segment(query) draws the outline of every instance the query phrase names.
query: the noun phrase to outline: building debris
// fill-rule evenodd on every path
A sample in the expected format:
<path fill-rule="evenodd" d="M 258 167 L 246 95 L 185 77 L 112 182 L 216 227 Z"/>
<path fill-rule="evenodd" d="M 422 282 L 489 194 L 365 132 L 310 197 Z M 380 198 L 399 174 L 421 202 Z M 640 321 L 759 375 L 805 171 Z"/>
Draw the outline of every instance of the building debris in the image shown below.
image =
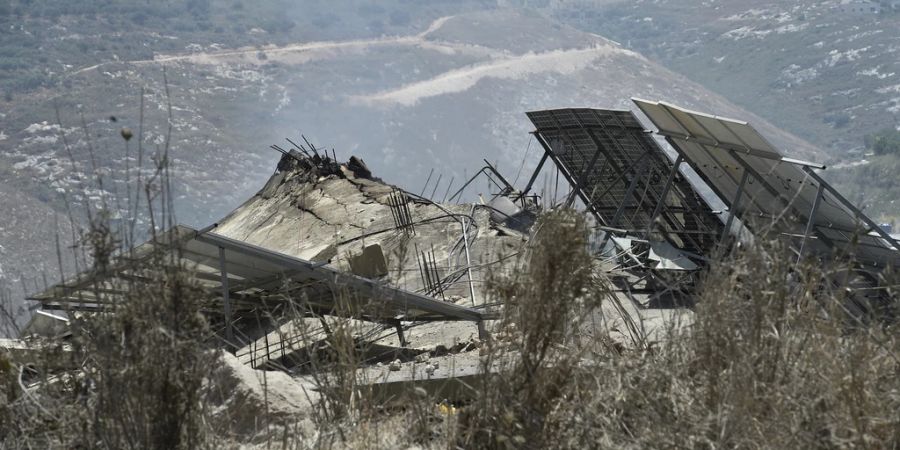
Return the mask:
<path fill-rule="evenodd" d="M 531 191 L 541 171 L 554 169 L 572 188 L 560 206 L 585 209 L 595 222 L 595 271 L 612 281 L 614 298 L 597 313 L 606 319 L 602 333 L 621 344 L 658 340 L 667 325 L 690 323 L 690 307 L 699 275 L 721 249 L 736 244 L 746 235 L 787 240 L 797 259 L 850 260 L 863 280 L 856 288 L 856 313 L 864 314 L 880 301 L 877 273 L 900 264 L 900 245 L 832 188 L 814 171 L 824 167 L 784 157 L 746 123 L 693 112 L 666 103 L 633 100 L 677 153 L 671 158 L 632 111 L 565 109 L 528 112 L 544 154 L 524 188 L 516 189 L 490 162 L 450 196 L 451 179 L 441 202 L 434 201 L 441 173 L 428 199 L 425 195 L 434 171 L 418 195 L 377 180 L 361 158 L 353 157 L 346 163 L 307 142 L 289 151 L 273 145 L 282 155 L 275 173 L 258 193 L 219 222 L 201 231 L 180 225 L 127 254 L 105 277 L 89 271 L 32 296 L 43 308 L 28 330 L 46 337 L 65 340 L 64 329 L 46 321 L 49 310 L 96 312 L 121 299 L 122 290 L 148 268 L 134 265 L 157 252 L 179 250 L 174 258 L 197 277 L 208 291 L 207 315 L 224 347 L 250 369 L 280 370 L 302 378 L 310 368 L 308 355 L 322 350 L 342 318 L 364 357 L 360 373 L 384 399 L 411 387 L 465 397 L 465 379 L 480 375 L 479 350 L 503 310 L 489 302 L 484 282 L 488 275 L 516 269 L 515 263 L 526 250 L 547 195 Z M 488 201 L 455 205 L 472 182 L 483 175 L 496 188 Z M 730 209 L 723 215 L 702 193 L 705 183 Z M 303 298 L 301 314 L 288 301 Z"/>

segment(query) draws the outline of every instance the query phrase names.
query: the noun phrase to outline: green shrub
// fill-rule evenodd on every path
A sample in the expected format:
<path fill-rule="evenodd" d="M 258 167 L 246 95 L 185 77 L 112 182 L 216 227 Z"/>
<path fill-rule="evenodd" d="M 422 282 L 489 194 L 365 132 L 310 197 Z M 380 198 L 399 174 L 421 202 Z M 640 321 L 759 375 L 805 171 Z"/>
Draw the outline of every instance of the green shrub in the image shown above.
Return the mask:
<path fill-rule="evenodd" d="M 888 128 L 871 135 L 865 136 L 865 141 L 866 147 L 872 151 L 877 155 L 900 154 L 900 131 L 893 128 Z"/>

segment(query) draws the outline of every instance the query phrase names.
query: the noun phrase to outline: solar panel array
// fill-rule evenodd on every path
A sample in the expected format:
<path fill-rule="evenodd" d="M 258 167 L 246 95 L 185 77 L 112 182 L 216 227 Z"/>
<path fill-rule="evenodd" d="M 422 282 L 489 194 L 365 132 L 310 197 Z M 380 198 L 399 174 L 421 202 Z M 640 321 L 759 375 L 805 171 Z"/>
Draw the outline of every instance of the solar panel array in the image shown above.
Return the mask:
<path fill-rule="evenodd" d="M 685 178 L 674 169 L 674 164 L 631 112 L 593 109 L 559 109 L 528 112 L 528 116 L 536 128 L 535 134 L 547 153 L 584 203 L 604 227 L 627 230 L 633 235 L 657 232 L 678 248 L 699 253 L 708 253 L 715 246 L 722 229 L 722 224 Z"/>
<path fill-rule="evenodd" d="M 900 266 L 900 245 L 818 175 L 814 169 L 822 167 L 810 163 L 786 158 L 748 123 L 688 110 L 667 103 L 633 99 L 637 105 L 657 127 L 659 131 L 748 228 L 758 234 L 782 237 L 791 240 L 798 252 L 851 255 L 859 263 L 880 268 L 891 265 Z"/>
<path fill-rule="evenodd" d="M 154 240 L 139 246 L 120 259 L 103 275 L 89 270 L 29 298 L 41 303 L 44 310 L 98 311 L 122 301 L 128 292 L 128 286 L 136 281 L 151 280 L 146 271 L 159 271 L 159 261 L 189 270 L 208 292 L 207 312 L 222 314 L 224 303 L 229 303 L 236 322 L 243 316 L 254 317 L 254 312 L 276 310 L 292 299 L 299 299 L 308 311 L 323 315 L 349 316 L 374 322 L 413 321 L 479 321 L 489 318 L 489 314 L 393 287 L 334 269 L 323 264 L 307 261 L 210 232 L 201 232 L 185 226 L 176 226 Z M 223 292 L 228 291 L 227 302 Z"/>

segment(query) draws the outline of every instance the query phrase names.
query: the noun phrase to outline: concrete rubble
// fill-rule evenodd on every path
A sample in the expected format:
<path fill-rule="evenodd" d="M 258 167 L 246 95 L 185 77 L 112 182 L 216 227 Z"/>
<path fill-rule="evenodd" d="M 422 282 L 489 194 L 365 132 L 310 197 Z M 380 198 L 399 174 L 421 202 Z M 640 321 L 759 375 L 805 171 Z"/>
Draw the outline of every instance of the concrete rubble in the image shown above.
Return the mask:
<path fill-rule="evenodd" d="M 489 273 L 500 274 L 513 268 L 527 245 L 537 207 L 528 212 L 505 197 L 497 197 L 486 204 L 441 204 L 407 193 L 372 176 L 362 161 L 354 157 L 347 164 L 318 163 L 297 153 L 285 155 L 261 191 L 215 225 L 215 233 L 288 255 L 327 265 L 409 291 L 422 292 L 430 288 L 422 273 L 427 261 L 443 284 L 431 293 L 440 300 L 478 309 L 491 308 L 484 285 Z M 273 328 L 231 352 L 222 352 L 221 365 L 209 378 L 215 388 L 210 407 L 218 425 L 237 434 L 233 437 L 248 441 L 262 432 L 260 417 L 267 414 L 271 424 L 287 425 L 307 416 L 319 396 L 313 379 L 303 371 L 304 354 L 321 346 L 328 336 L 328 325 L 348 327 L 366 352 L 357 376 L 372 387 L 373 396 L 386 404 L 402 400 L 413 386 L 445 399 L 463 400 L 469 397 L 471 383 L 483 372 L 478 351 L 483 345 L 477 325 L 470 322 L 434 322 L 404 323 L 403 342 L 393 327 L 357 320 L 328 317 L 320 319 L 279 317 Z M 637 320 L 648 330 L 676 315 L 672 310 L 639 309 L 622 297 L 624 308 L 603 307 L 603 332 L 624 343 L 630 340 L 627 324 Z M 65 338 L 67 322 L 64 318 L 38 311 L 26 334 L 47 339 Z M 390 196 L 404 195 L 415 231 L 398 231 L 396 212 L 391 209 Z M 25 341 L 9 341 L 1 346 L 27 360 Z M 263 399 L 263 375 L 266 379 L 267 400 Z M 633 318 L 620 318 L 624 310 Z"/>
<path fill-rule="evenodd" d="M 537 207 L 527 214 L 507 196 L 497 196 L 486 204 L 441 204 L 409 194 L 409 210 L 416 229 L 413 233 L 398 232 L 388 199 L 397 189 L 370 175 L 358 176 L 346 163 L 337 170 L 307 167 L 296 155 L 283 157 L 276 172 L 261 191 L 217 224 L 217 233 L 305 259 L 324 262 L 339 269 L 369 276 L 387 284 L 418 292 L 426 289 L 417 252 L 433 252 L 442 279 L 466 267 L 460 218 L 471 215 L 473 221 L 468 233 L 472 289 L 464 276 L 445 286 L 438 298 L 465 306 L 474 306 L 488 307 L 484 283 L 489 271 L 497 275 L 513 268 L 528 242 Z M 409 324 L 405 332 L 406 347 L 392 329 L 365 322 L 351 321 L 356 336 L 364 337 L 370 363 L 358 373 L 361 379 L 374 387 L 374 395 L 385 402 L 399 399 L 414 385 L 442 398 L 467 399 L 466 383 L 475 379 L 482 372 L 478 349 L 483 345 L 473 324 L 464 322 L 436 322 Z M 616 306 L 605 305 L 597 312 L 594 332 L 602 333 L 626 346 L 638 339 L 659 340 L 669 323 L 689 324 L 691 312 L 685 308 L 657 308 L 638 305 L 621 293 Z M 327 334 L 317 319 L 291 321 L 235 352 L 242 362 L 258 367 L 281 368 L 290 371 L 290 358 L 324 340 Z M 637 278 L 632 274 L 616 271 L 615 276 Z M 598 264 L 598 274 L 612 269 Z M 639 298 L 648 299 L 651 293 L 637 294 Z M 266 347 L 278 350 L 266 353 Z"/>
<path fill-rule="evenodd" d="M 257 437 L 264 442 L 271 427 L 300 427 L 311 429 L 310 415 L 319 396 L 313 384 L 301 378 L 292 377 L 282 371 L 267 371 L 255 370 L 244 364 L 228 352 L 220 352 L 220 363 L 208 379 L 212 392 L 207 401 L 216 429 L 227 430 L 232 435 L 221 437 L 243 441 L 252 440 Z"/>
<path fill-rule="evenodd" d="M 502 270 L 515 260 L 527 241 L 527 234 L 501 230 L 491 218 L 494 210 L 484 205 L 439 204 L 409 195 L 409 210 L 416 229 L 411 233 L 397 232 L 388 199 L 397 189 L 374 178 L 359 177 L 346 164 L 335 170 L 305 167 L 295 156 L 284 156 L 278 170 L 260 192 L 218 223 L 214 231 L 226 236 L 311 261 L 321 261 L 344 271 L 368 275 L 382 283 L 417 292 L 427 289 L 421 275 L 422 253 L 432 254 L 438 277 L 456 279 L 445 283 L 438 298 L 465 306 L 484 306 L 483 282 L 488 270 Z M 436 322 L 413 325 L 404 332 L 411 351 L 422 351 L 440 346 L 451 347 L 459 343 L 478 339 L 478 330 L 473 324 L 461 322 Z M 257 358 L 249 353 L 251 347 L 267 347 L 259 341 L 267 341 L 269 347 L 305 332 L 306 341 L 290 344 L 293 349 L 304 348 L 312 337 L 324 338 L 324 331 L 310 335 L 309 329 L 290 323 L 236 352 L 245 361 Z M 371 345 L 387 349 L 401 347 L 398 335 L 388 328 L 367 342 Z M 377 333 L 378 325 L 355 323 L 359 334 Z M 463 241 L 461 220 L 469 217 L 473 220 L 467 234 L 468 244 Z M 471 262 L 471 286 L 465 272 L 466 244 Z M 309 327 L 319 328 L 317 321 L 307 320 Z"/>
<path fill-rule="evenodd" d="M 467 400 L 478 377 L 499 372 L 498 364 L 486 364 L 481 356 L 490 338 L 500 342 L 505 338 L 496 321 L 502 308 L 492 300 L 486 284 L 490 277 L 513 273 L 526 253 L 538 214 L 550 206 L 528 191 L 547 157 L 572 157 L 561 151 L 558 141 L 542 141 L 547 154 L 523 192 L 512 187 L 490 164 L 479 172 L 500 189 L 488 199 L 468 204 L 441 202 L 403 190 L 376 177 L 361 159 L 353 156 L 345 163 L 301 146 L 283 153 L 276 170 L 260 191 L 216 224 L 195 234 L 210 233 L 292 258 L 293 271 L 326 268 L 360 277 L 377 286 L 427 297 L 428 301 L 459 305 L 480 319 L 433 319 L 414 321 L 403 315 L 377 319 L 337 313 L 314 316 L 283 308 L 260 308 L 264 320 L 238 322 L 235 338 L 224 346 L 220 368 L 209 377 L 218 392 L 212 401 L 216 421 L 248 440 L 260 434 L 259 419 L 263 414 L 282 426 L 307 417 L 320 395 L 315 376 L 317 358 L 334 357 L 333 336 L 346 335 L 352 340 L 358 384 L 368 386 L 373 397 L 386 405 L 402 400 L 412 389 L 453 401 Z M 645 183 L 644 194 L 628 218 L 636 225 L 644 213 L 643 229 L 622 229 L 597 223 L 591 245 L 596 257 L 591 268 L 595 278 L 609 285 L 609 298 L 588 317 L 583 333 L 626 347 L 634 345 L 648 346 L 665 339 L 669 332 L 691 325 L 691 290 L 709 257 L 696 253 L 730 241 L 732 212 L 724 224 L 679 173 L 680 158 L 673 164 L 663 155 L 656 155 L 660 171 L 643 179 L 639 173 L 627 181 L 625 171 L 592 180 L 597 184 L 623 176 L 627 190 L 608 185 L 609 198 L 600 198 L 592 211 L 598 222 L 603 220 L 597 210 L 616 210 L 613 220 L 625 217 L 622 213 L 639 183 Z M 66 319 L 39 311 L 25 333 L 45 339 L 66 339 Z M 30 347 L 23 341 L 6 341 L 0 347 L 27 359 Z M 618 111 L 641 140 L 644 132 L 634 117 Z M 649 191 L 665 184 L 665 188 L 655 201 L 642 205 Z M 679 236 L 671 237 L 661 224 L 660 213 L 667 219 Z M 548 121 L 547 135 L 551 138 L 564 127 Z M 286 295 L 306 296 L 303 286 L 293 287 Z M 222 282 L 224 305 L 229 305 L 228 283 Z M 602 152 L 597 140 L 581 140 L 597 146 L 594 163 Z M 681 198 L 672 202 L 668 188 L 677 189 Z M 563 205 L 572 206 L 578 186 Z M 585 110 L 559 111 L 584 116 Z M 585 203 L 594 193 L 580 192 Z M 206 272 L 207 282 L 220 275 Z M 568 164 L 587 163 L 586 157 Z M 609 199 L 615 194 L 625 200 Z"/>

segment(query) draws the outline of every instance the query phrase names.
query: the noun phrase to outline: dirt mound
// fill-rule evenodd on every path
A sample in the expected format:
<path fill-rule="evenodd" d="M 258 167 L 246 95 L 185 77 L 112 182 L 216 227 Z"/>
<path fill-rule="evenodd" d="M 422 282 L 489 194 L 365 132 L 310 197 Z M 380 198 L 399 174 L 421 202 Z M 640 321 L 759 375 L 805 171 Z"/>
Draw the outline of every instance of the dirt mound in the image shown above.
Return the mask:
<path fill-rule="evenodd" d="M 232 354 L 221 351 L 221 362 L 209 378 L 211 393 L 207 401 L 214 427 L 220 430 L 228 430 L 228 435 L 223 437 L 242 441 L 251 440 L 258 437 L 264 440 L 267 430 L 273 427 L 286 427 L 290 428 L 310 426 L 310 416 L 318 397 L 312 385 L 293 378 L 282 372 L 268 372 L 253 369 L 243 364 Z"/>

